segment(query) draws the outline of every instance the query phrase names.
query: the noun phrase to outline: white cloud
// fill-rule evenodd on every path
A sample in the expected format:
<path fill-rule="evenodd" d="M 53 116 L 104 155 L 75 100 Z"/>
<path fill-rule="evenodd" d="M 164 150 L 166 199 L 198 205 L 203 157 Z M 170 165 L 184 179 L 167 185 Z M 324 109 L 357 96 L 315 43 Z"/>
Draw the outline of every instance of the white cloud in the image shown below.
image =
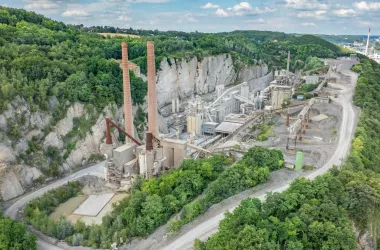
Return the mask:
<path fill-rule="evenodd" d="M 328 11 L 323 10 L 319 10 L 317 11 L 306 11 L 297 13 L 297 17 L 300 18 L 313 18 L 319 20 L 327 20 L 329 19 L 325 16 L 323 15 Z"/>
<path fill-rule="evenodd" d="M 217 16 L 226 17 L 230 15 L 225 11 L 224 10 L 219 8 L 215 13 Z"/>
<path fill-rule="evenodd" d="M 328 5 L 324 3 L 321 3 L 317 0 L 285 0 L 286 3 L 285 6 L 286 7 L 294 9 L 307 10 L 324 10 L 328 9 Z"/>
<path fill-rule="evenodd" d="M 143 27 L 150 26 L 154 26 L 158 24 L 159 22 L 159 20 L 157 19 L 151 19 L 153 20 L 145 21 L 138 21 L 137 24 L 143 26 Z"/>
<path fill-rule="evenodd" d="M 118 20 L 123 21 L 132 21 L 132 18 L 126 15 L 120 15 L 118 18 Z"/>
<path fill-rule="evenodd" d="M 24 6 L 25 9 L 28 10 L 36 11 L 40 13 L 49 14 L 53 14 L 57 13 L 60 7 L 60 5 L 54 2 L 51 2 L 47 0 L 43 0 L 41 1 L 34 1 Z"/>
<path fill-rule="evenodd" d="M 249 15 L 262 14 L 276 11 L 273 9 L 266 7 L 263 9 L 257 8 L 259 7 L 254 7 L 250 4 L 247 2 L 242 2 L 238 4 L 224 10 L 225 9 L 218 8 L 216 12 L 214 13 L 218 16 L 224 17 L 231 16 L 242 16 Z"/>
<path fill-rule="evenodd" d="M 208 3 L 200 8 L 204 9 L 217 9 L 221 7 L 218 5 L 213 4 L 209 2 L 210 3 Z"/>
<path fill-rule="evenodd" d="M 189 13 L 186 14 L 178 17 L 178 21 L 176 22 L 181 23 L 195 23 L 199 21 L 191 14 Z"/>
<path fill-rule="evenodd" d="M 352 9 L 341 9 L 337 10 L 334 10 L 333 12 L 335 15 L 343 17 L 355 15 L 356 12 Z"/>
<path fill-rule="evenodd" d="M 359 24 L 362 26 L 368 26 L 366 27 L 370 26 L 373 26 L 373 22 L 365 21 L 359 21 Z"/>
<path fill-rule="evenodd" d="M 86 11 L 78 9 L 71 9 L 69 10 L 68 10 L 63 13 L 62 14 L 63 17 L 77 17 L 81 18 L 82 17 L 87 17 L 91 15 Z"/>
<path fill-rule="evenodd" d="M 246 23 L 250 23 L 259 24 L 265 23 L 265 20 L 261 18 L 257 18 L 259 19 L 254 19 L 245 21 Z"/>
<path fill-rule="evenodd" d="M 307 22 L 303 23 L 301 23 L 302 26 L 309 27 L 318 27 L 315 23 Z"/>
<path fill-rule="evenodd" d="M 376 11 L 380 10 L 380 2 L 367 2 L 363 1 L 361 2 L 355 2 L 354 5 L 357 9 L 367 11 Z"/>
<path fill-rule="evenodd" d="M 328 11 L 323 10 L 319 10 L 314 12 L 316 13 L 314 14 L 321 15 L 327 12 Z"/>

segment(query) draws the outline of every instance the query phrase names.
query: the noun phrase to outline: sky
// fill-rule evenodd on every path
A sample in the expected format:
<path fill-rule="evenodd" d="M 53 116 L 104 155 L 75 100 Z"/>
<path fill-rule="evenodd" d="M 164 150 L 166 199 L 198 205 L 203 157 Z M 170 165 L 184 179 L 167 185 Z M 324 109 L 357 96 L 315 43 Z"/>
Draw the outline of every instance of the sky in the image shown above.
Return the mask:
<path fill-rule="evenodd" d="M 261 30 L 280 31 L 288 33 L 333 34 L 343 34 L 350 35 L 367 33 L 370 26 L 373 34 L 380 34 L 380 0 L 365 1 L 337 0 L 232 0 L 0 0 L 0 5 L 26 9 L 69 24 L 83 24 L 87 26 L 112 26 L 122 28 L 172 30 L 208 32 L 217 32 L 237 30 Z"/>

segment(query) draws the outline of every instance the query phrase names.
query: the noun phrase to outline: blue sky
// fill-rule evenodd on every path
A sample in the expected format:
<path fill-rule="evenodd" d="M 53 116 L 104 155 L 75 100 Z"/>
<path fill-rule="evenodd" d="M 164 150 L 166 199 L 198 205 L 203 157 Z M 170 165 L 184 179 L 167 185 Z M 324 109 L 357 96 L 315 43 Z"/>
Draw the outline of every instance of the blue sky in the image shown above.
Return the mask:
<path fill-rule="evenodd" d="M 84 24 L 85 26 L 104 25 L 126 28 L 133 28 L 192 31 L 211 32 L 230 31 L 238 29 L 243 30 L 262 30 L 281 31 L 289 33 L 355 34 L 365 34 L 370 26 L 374 34 L 380 34 L 380 0 L 369 1 L 331 0 L 242 0 L 114 0 L 0 0 L 0 5 L 31 10 L 57 20 L 73 24 Z"/>

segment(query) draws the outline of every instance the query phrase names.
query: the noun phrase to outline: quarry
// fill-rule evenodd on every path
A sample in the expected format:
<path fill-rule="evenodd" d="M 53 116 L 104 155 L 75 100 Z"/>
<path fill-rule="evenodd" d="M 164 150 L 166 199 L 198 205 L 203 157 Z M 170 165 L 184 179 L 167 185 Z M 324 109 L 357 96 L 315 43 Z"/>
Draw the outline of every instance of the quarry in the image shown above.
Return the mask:
<path fill-rule="evenodd" d="M 285 159 L 284 169 L 273 173 L 274 178 L 288 179 L 292 176 L 302 176 L 305 171 L 312 171 L 322 167 L 330 157 L 337 145 L 337 141 L 342 109 L 334 100 L 340 84 L 345 84 L 351 82 L 351 77 L 341 73 L 340 61 L 325 61 L 328 73 L 317 76 L 303 76 L 301 72 L 292 73 L 287 69 L 270 71 L 265 67 L 257 68 L 255 73 L 244 76 L 245 81 L 232 84 L 231 77 L 234 71 L 227 72 L 222 68 L 214 81 L 207 85 L 199 85 L 199 81 L 213 77 L 209 75 L 183 76 L 180 70 L 176 71 L 177 77 L 187 77 L 181 81 L 193 83 L 184 89 L 174 82 L 177 88 L 173 88 L 157 85 L 156 72 L 154 61 L 154 44 L 148 41 L 148 95 L 147 104 L 148 126 L 145 132 L 145 137 L 141 140 L 133 124 L 133 110 L 131 101 L 129 79 L 129 69 L 133 68 L 128 61 L 128 49 L 126 43 L 122 44 L 122 57 L 124 100 L 124 108 L 120 111 L 124 116 L 122 127 L 108 117 L 103 117 L 102 123 L 106 136 L 105 143 L 100 146 L 107 160 L 102 164 L 103 171 L 97 178 L 81 177 L 86 184 L 80 195 L 61 204 L 49 217 L 57 221 L 62 216 L 74 224 L 79 220 L 89 225 L 102 223 L 102 218 L 113 209 L 113 205 L 129 195 L 127 193 L 138 178 L 148 179 L 179 167 L 184 159 L 193 159 L 202 158 L 221 153 L 234 155 L 238 158 L 254 146 L 261 146 L 282 151 Z M 304 83 L 314 85 L 313 91 L 302 95 L 297 93 Z M 116 139 L 119 133 L 125 135 L 126 143 L 121 145 Z M 231 60 L 228 56 L 217 56 L 217 60 Z M 158 73 L 157 77 L 161 80 L 169 76 Z M 162 68 L 169 67 L 163 61 Z M 223 80 L 218 79 L 220 75 Z"/>

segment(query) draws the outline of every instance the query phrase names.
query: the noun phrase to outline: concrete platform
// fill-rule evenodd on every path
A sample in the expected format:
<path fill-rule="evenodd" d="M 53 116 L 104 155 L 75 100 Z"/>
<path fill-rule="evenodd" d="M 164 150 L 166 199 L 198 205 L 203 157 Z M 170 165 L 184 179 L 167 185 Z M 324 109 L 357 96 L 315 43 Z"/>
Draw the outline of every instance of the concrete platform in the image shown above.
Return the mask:
<path fill-rule="evenodd" d="M 319 115 L 312 117 L 311 120 L 315 122 L 319 122 L 328 118 L 328 116 L 324 114 L 319 114 Z"/>
<path fill-rule="evenodd" d="M 97 216 L 100 212 L 112 198 L 114 196 L 113 192 L 108 194 L 94 195 L 90 195 L 73 213 L 74 215 L 93 216 Z"/>

